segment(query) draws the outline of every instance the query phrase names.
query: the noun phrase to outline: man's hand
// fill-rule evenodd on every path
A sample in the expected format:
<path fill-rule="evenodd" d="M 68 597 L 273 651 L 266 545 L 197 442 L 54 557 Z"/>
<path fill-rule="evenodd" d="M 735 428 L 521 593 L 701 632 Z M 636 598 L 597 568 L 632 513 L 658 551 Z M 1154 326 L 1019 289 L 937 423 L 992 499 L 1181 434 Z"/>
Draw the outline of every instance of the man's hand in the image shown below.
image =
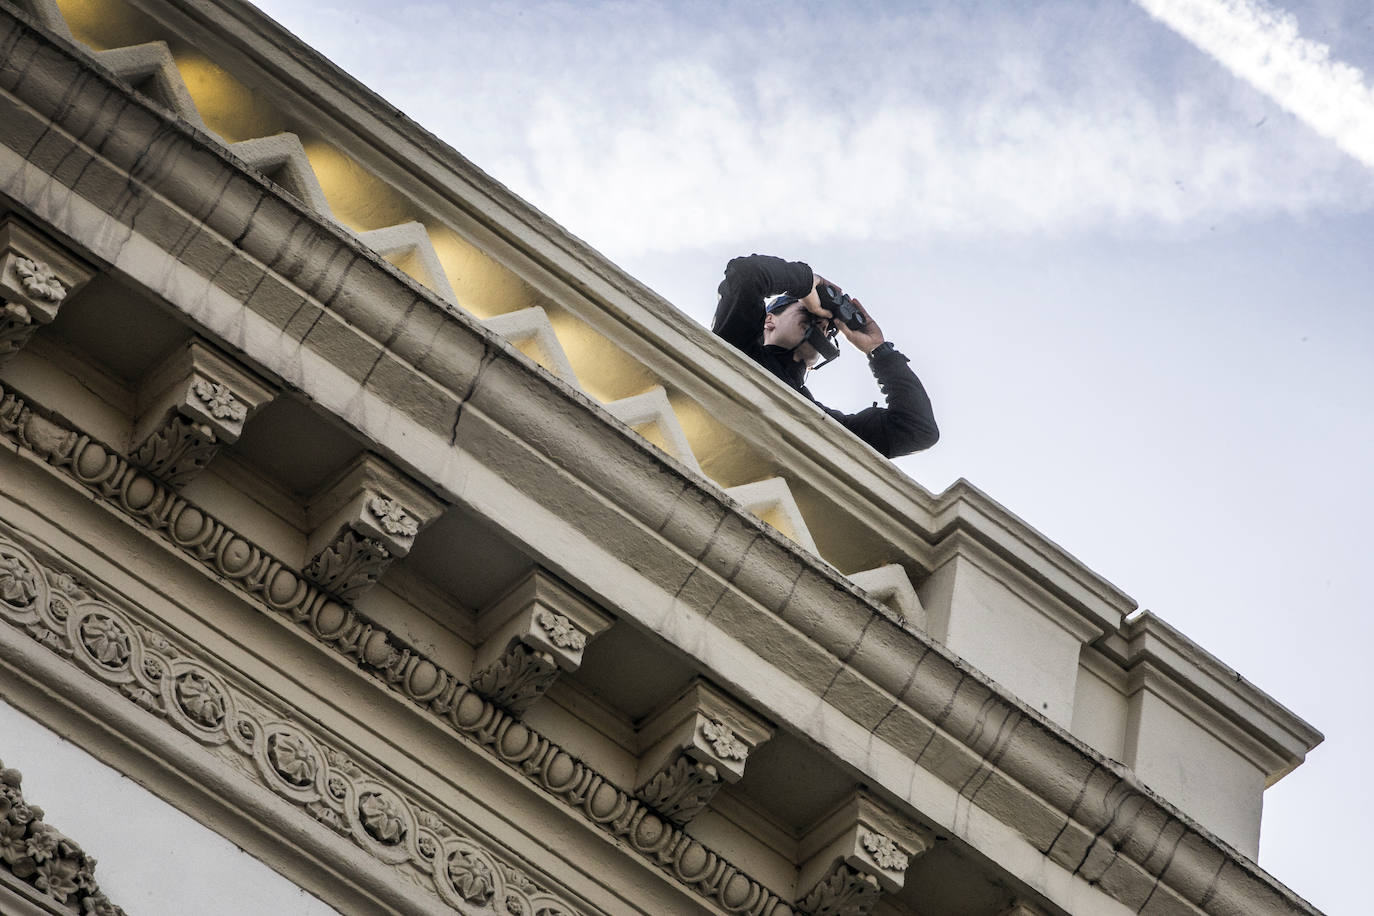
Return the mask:
<path fill-rule="evenodd" d="M 829 282 L 819 275 L 814 275 L 813 285 L 811 291 L 799 301 L 808 312 L 819 317 L 828 319 L 833 317 L 831 312 L 821 306 L 820 299 L 816 289 L 821 285 Z"/>
<path fill-rule="evenodd" d="M 842 322 L 834 322 L 841 333 L 857 348 L 867 355 L 885 340 L 880 328 L 858 299 L 851 297 L 851 303 L 866 317 L 866 323 L 864 327 L 858 330 L 853 330 L 846 324 Z"/>

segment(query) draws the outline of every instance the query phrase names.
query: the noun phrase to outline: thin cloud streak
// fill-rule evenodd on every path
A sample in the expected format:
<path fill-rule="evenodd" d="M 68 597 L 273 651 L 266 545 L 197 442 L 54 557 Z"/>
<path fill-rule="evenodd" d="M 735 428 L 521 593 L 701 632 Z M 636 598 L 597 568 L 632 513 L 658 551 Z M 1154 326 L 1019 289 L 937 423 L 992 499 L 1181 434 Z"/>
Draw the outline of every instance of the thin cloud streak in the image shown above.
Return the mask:
<path fill-rule="evenodd" d="M 1374 89 L 1365 83 L 1365 75 L 1361 69 L 1331 58 L 1329 46 L 1300 36 L 1296 16 L 1251 0 L 1135 0 L 1143 9 L 1206 53 L 1362 163 L 1374 169 Z"/>

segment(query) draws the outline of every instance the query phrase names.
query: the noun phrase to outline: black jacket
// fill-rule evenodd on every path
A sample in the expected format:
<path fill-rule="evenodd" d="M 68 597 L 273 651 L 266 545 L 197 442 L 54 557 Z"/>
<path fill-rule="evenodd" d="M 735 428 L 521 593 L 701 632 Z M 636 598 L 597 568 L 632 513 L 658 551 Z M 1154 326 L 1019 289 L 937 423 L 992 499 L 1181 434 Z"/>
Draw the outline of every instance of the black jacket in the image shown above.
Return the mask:
<path fill-rule="evenodd" d="M 929 448 L 938 441 L 939 434 L 928 395 L 903 354 L 891 349 L 870 360 L 870 366 L 886 399 L 887 407 L 873 406 L 850 415 L 820 405 L 805 386 L 806 367 L 784 348 L 765 346 L 761 340 L 766 298 L 783 293 L 800 298 L 810 293 L 814 280 L 812 271 L 806 263 L 785 261 L 775 257 L 757 254 L 733 259 L 726 266 L 712 330 L 807 398 L 884 456 L 892 458 Z"/>

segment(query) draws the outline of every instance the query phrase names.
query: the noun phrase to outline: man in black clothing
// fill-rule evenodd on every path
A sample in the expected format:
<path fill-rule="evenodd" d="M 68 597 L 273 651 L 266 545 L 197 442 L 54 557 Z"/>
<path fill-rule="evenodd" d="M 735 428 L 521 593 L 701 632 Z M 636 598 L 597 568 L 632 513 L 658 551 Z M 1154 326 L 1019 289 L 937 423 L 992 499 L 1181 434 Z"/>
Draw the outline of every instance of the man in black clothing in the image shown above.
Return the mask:
<path fill-rule="evenodd" d="M 830 326 L 831 313 L 823 307 L 815 288 L 827 281 L 815 275 L 807 264 L 756 254 L 731 260 L 726 267 L 712 330 L 807 398 L 884 456 L 892 458 L 929 448 L 937 442 L 939 434 L 926 390 L 908 365 L 908 359 L 894 348 L 857 300 L 853 300 L 868 321 L 856 331 L 843 322 L 833 322 L 849 341 L 868 356 L 870 367 L 886 399 L 887 407 L 870 407 L 850 415 L 820 405 L 805 386 L 805 375 L 821 356 L 806 336 L 812 325 L 819 325 L 815 333 Z M 777 295 L 782 296 L 766 307 L 767 298 Z"/>

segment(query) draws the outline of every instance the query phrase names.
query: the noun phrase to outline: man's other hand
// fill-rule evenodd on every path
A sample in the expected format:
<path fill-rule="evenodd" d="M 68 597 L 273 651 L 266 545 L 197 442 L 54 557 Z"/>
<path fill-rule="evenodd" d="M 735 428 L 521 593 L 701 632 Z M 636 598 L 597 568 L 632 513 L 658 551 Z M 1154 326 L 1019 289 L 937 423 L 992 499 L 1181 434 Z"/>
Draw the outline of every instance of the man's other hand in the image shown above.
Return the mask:
<path fill-rule="evenodd" d="M 842 334 L 857 348 L 867 355 L 885 340 L 880 328 L 858 299 L 851 297 L 851 302 L 865 317 L 866 323 L 863 328 L 856 330 L 852 329 L 842 321 L 835 323 Z M 813 289 L 812 296 L 816 295 Z"/>

